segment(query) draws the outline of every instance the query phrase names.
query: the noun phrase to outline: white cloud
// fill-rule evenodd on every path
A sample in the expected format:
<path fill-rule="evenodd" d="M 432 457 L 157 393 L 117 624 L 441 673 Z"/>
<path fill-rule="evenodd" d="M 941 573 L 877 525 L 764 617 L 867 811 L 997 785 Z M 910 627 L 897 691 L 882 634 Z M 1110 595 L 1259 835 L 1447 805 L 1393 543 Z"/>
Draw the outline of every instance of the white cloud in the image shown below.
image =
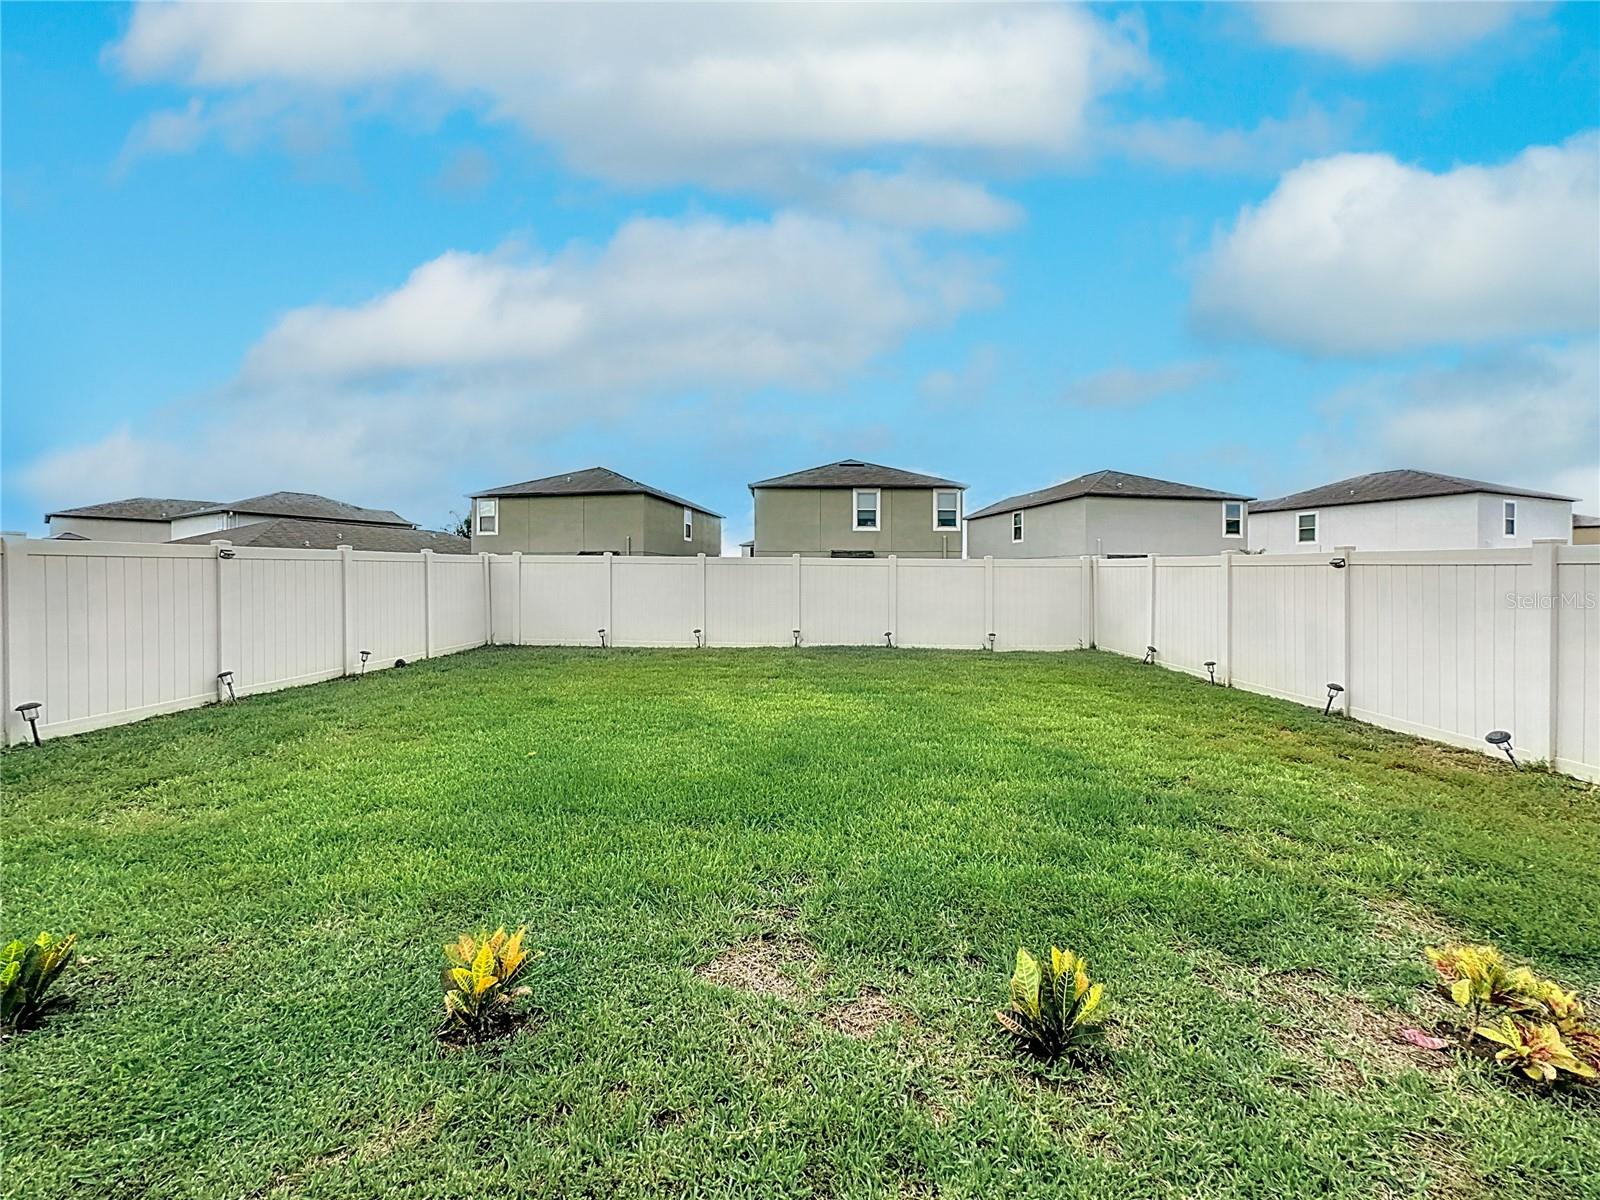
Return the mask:
<path fill-rule="evenodd" d="M 1397 467 L 1414 467 L 1578 496 L 1580 511 L 1595 511 L 1600 502 L 1600 343 L 1581 341 L 1562 345 L 1534 345 L 1471 357 L 1453 366 L 1382 375 L 1344 389 L 1327 405 L 1329 427 L 1317 437 L 1319 457 L 1337 459 L 1352 473 Z"/>
<path fill-rule="evenodd" d="M 1309 162 L 1285 174 L 1265 202 L 1242 210 L 1232 228 L 1219 236 L 1201 270 L 1191 304 L 1199 327 L 1223 335 L 1252 337 L 1319 354 L 1385 353 L 1420 346 L 1594 330 L 1600 321 L 1600 137 L 1590 132 L 1553 147 L 1533 147 L 1502 166 L 1462 166 L 1438 175 L 1382 155 L 1342 155 Z"/>
<path fill-rule="evenodd" d="M 1506 28 L 1513 20 L 1544 8 L 1530 3 L 1493 0 L 1416 0 L 1393 2 L 1374 0 L 1266 0 L 1251 6 L 1261 35 L 1271 43 L 1333 56 L 1360 67 L 1372 67 L 1398 60 L 1443 58 Z"/>
<path fill-rule="evenodd" d="M 1213 128 L 1187 117 L 1141 120 L 1108 130 L 1104 139 L 1108 148 L 1132 159 L 1151 162 L 1170 169 L 1253 174 L 1273 174 L 1296 165 L 1308 157 L 1326 154 L 1348 144 L 1362 116 L 1362 105 L 1348 101 L 1332 111 L 1313 104 L 1288 117 L 1265 117 L 1252 128 Z"/>
<path fill-rule="evenodd" d="M 1084 407 L 1113 408 L 1137 407 L 1164 397 L 1186 393 L 1210 383 L 1227 380 L 1233 375 L 1227 365 L 1215 360 L 1197 360 L 1167 364 L 1151 368 L 1114 367 L 1085 377 L 1068 384 L 1062 398 L 1068 403 Z"/>
<path fill-rule="evenodd" d="M 735 223 L 710 218 L 634 220 L 599 247 L 569 246 L 557 252 L 447 253 L 416 268 L 398 287 L 358 305 L 305 307 L 285 314 L 250 350 L 236 380 L 216 393 L 154 415 L 133 435 L 126 429 L 45 455 L 22 471 L 23 486 L 44 506 L 84 502 L 85 481 L 93 481 L 98 498 L 135 494 L 230 496 L 280 488 L 315 491 L 398 509 L 414 519 L 436 520 L 453 500 L 440 491 L 538 475 L 551 446 L 576 430 L 636 446 L 674 437 L 695 446 L 709 437 L 708 414 L 761 388 L 825 388 L 896 347 L 904 337 L 996 299 L 985 265 L 960 255 L 929 255 L 906 234 L 782 213 L 770 220 Z"/>
<path fill-rule="evenodd" d="M 847 173 L 848 157 L 865 153 L 1008 158 L 1068 154 L 1085 146 L 1089 109 L 1098 97 L 1149 70 L 1137 21 L 1105 21 L 1083 10 L 1050 6 L 657 5 L 140 5 L 109 57 L 134 81 L 174 82 L 235 97 L 292 90 L 320 101 L 336 95 L 370 107 L 428 93 L 435 103 L 467 105 L 556 145 L 575 168 L 611 181 L 647 185 L 689 182 L 766 194 L 797 180 L 837 174 L 838 207 L 883 219 L 908 210 L 910 225 L 926 225 L 948 210 L 955 228 L 994 228 L 1013 219 L 1002 201 L 924 170 L 878 178 Z M 187 111 L 135 133 L 143 153 L 191 149 L 205 122 Z"/>

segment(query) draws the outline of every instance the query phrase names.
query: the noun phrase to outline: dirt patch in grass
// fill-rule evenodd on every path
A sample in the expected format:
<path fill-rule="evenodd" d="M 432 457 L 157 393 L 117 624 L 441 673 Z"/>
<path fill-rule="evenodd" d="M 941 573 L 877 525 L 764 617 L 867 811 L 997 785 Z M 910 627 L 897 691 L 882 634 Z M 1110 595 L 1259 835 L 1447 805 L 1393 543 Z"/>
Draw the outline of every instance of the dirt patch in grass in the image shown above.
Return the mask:
<path fill-rule="evenodd" d="M 696 969 L 696 975 L 718 986 L 795 1001 L 817 980 L 819 973 L 816 951 L 801 938 L 784 935 L 764 935 L 728 949 Z"/>
<path fill-rule="evenodd" d="M 823 1023 L 835 1031 L 853 1038 L 868 1039 L 880 1029 L 891 1024 L 904 1025 L 913 1022 L 910 1015 L 873 988 L 863 987 L 856 997 L 830 1006 L 822 1016 Z"/>
<path fill-rule="evenodd" d="M 1373 922 L 1375 931 L 1380 938 L 1386 941 L 1401 941 L 1413 944 L 1440 945 L 1450 942 L 1469 940 L 1452 928 L 1441 916 L 1422 906 L 1400 897 L 1386 897 L 1362 901 Z"/>

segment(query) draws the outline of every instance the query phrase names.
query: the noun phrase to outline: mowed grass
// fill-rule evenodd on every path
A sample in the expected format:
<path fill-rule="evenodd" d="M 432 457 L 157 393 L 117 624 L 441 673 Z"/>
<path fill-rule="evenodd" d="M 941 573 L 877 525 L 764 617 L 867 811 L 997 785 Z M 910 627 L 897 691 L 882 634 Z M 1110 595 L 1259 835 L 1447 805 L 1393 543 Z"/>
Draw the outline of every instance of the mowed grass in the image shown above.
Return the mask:
<path fill-rule="evenodd" d="M 1071 1196 L 1432 1196 L 1600 1194 L 1600 1103 L 1510 1085 L 1487 1063 L 1403 1052 L 1393 1030 L 1438 1019 L 1420 950 L 1431 935 L 1484 938 L 1595 995 L 1600 982 L 1600 826 L 1594 789 L 1093 652 L 1053 655 L 863 651 L 618 651 L 490 649 L 5 753 L 4 931 L 81 930 L 83 959 L 60 984 L 72 1005 L 0 1049 L 5 1196 Z M 1082 951 L 1108 987 L 1109 1050 L 1087 1065 L 1046 1067 L 1015 1055 L 995 1026 L 1016 946 Z M 528 924 L 536 1016 L 512 1039 L 460 1051 L 438 1046 L 440 944 L 461 929 Z M 775 957 L 789 995 L 724 986 L 700 973 L 731 947 Z M 837 1018 L 865 995 L 879 1017 L 865 1031 Z"/>

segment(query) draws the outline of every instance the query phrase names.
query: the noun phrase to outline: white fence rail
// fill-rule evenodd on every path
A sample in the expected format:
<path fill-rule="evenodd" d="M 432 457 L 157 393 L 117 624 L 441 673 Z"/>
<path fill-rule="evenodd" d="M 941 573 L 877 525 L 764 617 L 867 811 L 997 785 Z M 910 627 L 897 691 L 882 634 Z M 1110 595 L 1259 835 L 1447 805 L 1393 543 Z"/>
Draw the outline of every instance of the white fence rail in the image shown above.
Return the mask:
<path fill-rule="evenodd" d="M 1489 728 L 1510 729 L 1522 754 L 1600 780 L 1600 549 L 1541 543 L 1519 550 L 1410 553 L 1339 553 L 1343 568 L 1321 555 L 1234 555 L 1140 559 L 939 560 L 387 554 L 353 551 L 231 549 L 95 542 L 6 540 L 0 567 L 0 662 L 8 743 L 28 736 L 14 706 L 37 699 L 45 736 L 72 733 L 216 700 L 218 671 L 231 670 L 240 696 L 359 670 L 359 650 L 372 651 L 368 669 L 493 642 L 531 645 L 696 646 L 892 645 L 910 647 L 1066 650 L 1095 645 L 1185 671 L 1223 683 L 1320 707 L 1337 682 L 1336 708 L 1365 721 L 1480 750 Z"/>

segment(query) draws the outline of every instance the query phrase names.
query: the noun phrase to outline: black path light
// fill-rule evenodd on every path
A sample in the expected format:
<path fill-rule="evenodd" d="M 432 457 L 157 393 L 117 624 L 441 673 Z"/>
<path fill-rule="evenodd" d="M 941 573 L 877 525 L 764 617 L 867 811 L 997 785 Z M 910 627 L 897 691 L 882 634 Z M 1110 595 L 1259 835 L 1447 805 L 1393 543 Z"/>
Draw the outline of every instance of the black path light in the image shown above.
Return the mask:
<path fill-rule="evenodd" d="M 358 651 L 360 662 L 360 675 L 364 676 L 365 667 L 371 655 L 371 650 L 362 649 Z"/>
<path fill-rule="evenodd" d="M 793 635 L 793 646 L 798 649 L 801 644 L 801 630 L 797 628 L 792 631 Z"/>
<path fill-rule="evenodd" d="M 988 650 L 992 652 L 995 648 L 996 640 L 996 634 L 993 632 L 989 632 L 987 636 Z"/>
<path fill-rule="evenodd" d="M 236 702 L 236 697 L 233 680 L 233 672 L 229 670 L 219 672 L 217 678 L 219 687 L 225 687 L 227 692 L 227 702 L 231 704 Z"/>
<path fill-rule="evenodd" d="M 40 702 L 29 701 L 18 705 L 15 710 L 28 724 L 31 731 L 33 745 L 38 746 L 42 744 L 37 727 L 37 722 L 41 706 Z"/>
<path fill-rule="evenodd" d="M 1333 682 L 1327 684 L 1328 693 L 1327 700 L 1325 705 L 1324 714 L 1326 716 L 1331 714 L 1331 707 L 1335 698 L 1345 690 L 1341 684 Z"/>
<path fill-rule="evenodd" d="M 607 630 L 603 627 L 597 630 L 601 649 L 607 647 Z"/>
<path fill-rule="evenodd" d="M 703 630 L 696 627 L 693 631 L 697 648 L 702 648 L 704 645 Z"/>
<path fill-rule="evenodd" d="M 1203 665 L 1207 668 L 1209 680 L 1212 685 L 1216 685 L 1215 668 L 1217 664 L 1215 660 L 1206 660 Z"/>
<path fill-rule="evenodd" d="M 1152 645 L 1147 647 L 1147 652 L 1141 662 L 1145 665 L 1153 665 L 1157 654 L 1157 648 Z"/>
<path fill-rule="evenodd" d="M 1512 734 L 1504 730 L 1492 730 L 1485 737 L 1485 741 L 1503 751 L 1515 769 L 1520 770 L 1520 765 L 1514 755 L 1512 743 Z"/>
<path fill-rule="evenodd" d="M 885 639 L 885 645 L 892 648 L 894 644 L 892 631 L 885 631 L 884 635 Z"/>

